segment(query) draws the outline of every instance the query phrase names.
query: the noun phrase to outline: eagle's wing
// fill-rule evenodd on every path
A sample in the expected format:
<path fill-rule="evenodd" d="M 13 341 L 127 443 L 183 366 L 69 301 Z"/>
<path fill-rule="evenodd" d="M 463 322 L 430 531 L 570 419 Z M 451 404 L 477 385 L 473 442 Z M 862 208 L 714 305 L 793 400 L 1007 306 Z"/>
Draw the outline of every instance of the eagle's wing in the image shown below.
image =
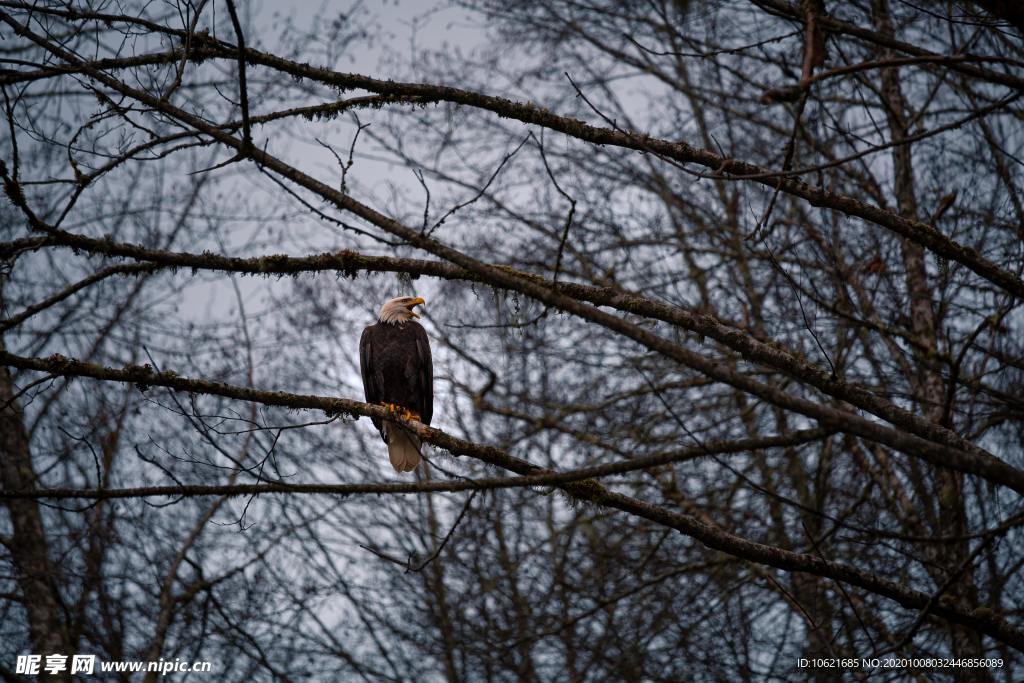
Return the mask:
<path fill-rule="evenodd" d="M 381 389 L 377 384 L 376 375 L 373 369 L 373 355 L 372 332 L 374 325 L 365 328 L 361 336 L 359 349 L 361 374 L 364 388 L 365 402 L 372 404 L 380 403 Z M 379 419 L 371 418 L 373 423 L 378 430 L 383 427 Z"/>
<path fill-rule="evenodd" d="M 420 389 L 419 403 L 417 410 L 423 423 L 429 425 L 431 421 L 433 409 L 433 380 L 432 359 L 429 341 L 425 329 L 417 323 L 415 329 L 416 353 L 417 353 L 416 364 Z"/>

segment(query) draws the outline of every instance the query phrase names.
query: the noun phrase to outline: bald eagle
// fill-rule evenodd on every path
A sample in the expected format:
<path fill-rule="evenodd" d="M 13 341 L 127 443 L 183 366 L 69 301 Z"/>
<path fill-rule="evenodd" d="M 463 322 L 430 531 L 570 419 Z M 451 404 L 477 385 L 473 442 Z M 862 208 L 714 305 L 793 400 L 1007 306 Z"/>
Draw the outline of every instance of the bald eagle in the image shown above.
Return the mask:
<path fill-rule="evenodd" d="M 387 405 L 406 419 L 413 419 L 429 425 L 432 417 L 433 403 L 431 350 L 424 327 L 412 319 L 420 317 L 412 310 L 415 306 L 426 303 L 421 297 L 399 297 L 387 301 L 381 308 L 377 323 L 364 329 L 360 342 L 360 365 L 366 403 Z M 373 418 L 373 422 L 388 447 L 390 462 L 397 472 L 413 471 L 420 461 L 420 439 L 405 427 L 393 421 Z"/>

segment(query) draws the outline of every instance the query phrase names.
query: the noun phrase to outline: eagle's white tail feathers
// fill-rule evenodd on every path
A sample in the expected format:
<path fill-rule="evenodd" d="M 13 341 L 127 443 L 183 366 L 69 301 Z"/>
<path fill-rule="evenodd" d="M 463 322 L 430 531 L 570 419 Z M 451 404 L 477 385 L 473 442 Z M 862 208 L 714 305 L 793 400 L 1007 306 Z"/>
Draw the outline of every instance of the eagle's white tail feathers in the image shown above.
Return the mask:
<path fill-rule="evenodd" d="M 412 472 L 420 462 L 420 439 L 397 423 L 384 420 L 384 432 L 388 447 L 390 461 L 395 470 L 399 472 Z"/>

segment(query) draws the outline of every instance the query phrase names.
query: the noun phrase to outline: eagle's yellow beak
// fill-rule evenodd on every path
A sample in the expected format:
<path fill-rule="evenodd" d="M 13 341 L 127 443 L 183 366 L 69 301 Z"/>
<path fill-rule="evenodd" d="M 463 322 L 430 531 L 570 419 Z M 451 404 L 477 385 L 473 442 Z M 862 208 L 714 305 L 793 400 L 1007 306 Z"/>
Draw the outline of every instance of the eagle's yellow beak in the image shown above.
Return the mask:
<path fill-rule="evenodd" d="M 407 305 L 408 310 L 412 316 L 418 319 L 421 317 L 412 310 L 417 305 L 421 305 L 425 304 L 425 300 L 421 297 L 416 297 L 410 301 Z"/>

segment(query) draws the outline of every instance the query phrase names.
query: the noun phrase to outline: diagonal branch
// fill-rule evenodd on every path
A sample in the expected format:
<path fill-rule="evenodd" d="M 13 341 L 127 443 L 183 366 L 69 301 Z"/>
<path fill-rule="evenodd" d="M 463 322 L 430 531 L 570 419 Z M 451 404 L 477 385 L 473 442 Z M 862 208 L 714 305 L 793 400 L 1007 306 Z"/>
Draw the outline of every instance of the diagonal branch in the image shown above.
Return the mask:
<path fill-rule="evenodd" d="M 867 203 L 852 196 L 825 189 L 750 163 L 730 158 L 680 142 L 672 142 L 633 132 L 596 127 L 571 117 L 561 116 L 539 106 L 445 86 L 385 81 L 357 74 L 348 74 L 296 62 L 246 47 L 244 54 L 247 62 L 343 90 L 360 89 L 384 95 L 427 98 L 432 101 L 444 101 L 489 111 L 502 117 L 544 127 L 593 144 L 614 146 L 657 155 L 682 163 L 693 163 L 729 176 L 743 177 L 802 199 L 814 206 L 835 210 L 883 227 L 930 250 L 939 256 L 959 263 L 986 280 L 1019 298 L 1024 298 L 1024 280 L 987 259 L 974 248 L 956 242 L 931 225 Z M 0 18 L 22 36 L 34 41 L 77 69 L 126 94 L 108 75 L 96 76 L 98 70 L 90 64 L 32 32 L 4 12 L 0 12 Z M 197 33 L 190 58 L 200 60 L 212 57 L 236 58 L 239 48 Z M 1001 82 L 1016 89 L 1024 89 L 1024 80 L 1006 74 Z M 955 62 L 950 67 L 975 74 L 979 69 Z M 165 52 L 152 59 L 167 61 L 178 54 Z M 822 16 L 822 25 L 831 29 L 833 21 Z M 159 31 L 176 35 L 176 31 L 160 26 Z M 992 76 L 1000 73 L 980 70 Z M 146 99 L 130 95 L 148 104 Z"/>
<path fill-rule="evenodd" d="M 527 462 L 493 446 L 477 444 L 415 422 L 406 422 L 404 426 L 416 431 L 421 438 L 457 456 L 469 456 L 523 476 L 524 485 L 553 484 L 577 501 L 615 509 L 677 530 L 712 548 L 747 560 L 794 572 L 802 572 L 832 578 L 886 597 L 910 609 L 921 610 L 928 606 L 932 596 L 854 567 L 814 555 L 794 552 L 742 538 L 689 514 L 673 511 L 612 491 L 591 478 L 577 479 L 587 470 L 559 473 Z M 58 374 L 137 384 L 141 386 L 163 386 L 179 391 L 210 394 L 288 408 L 322 410 L 332 415 L 344 414 L 397 419 L 387 408 L 346 399 L 304 395 L 234 386 L 209 380 L 189 379 L 167 371 L 158 373 L 148 366 L 129 366 L 115 370 L 54 355 L 46 359 L 23 358 L 0 351 L 0 364 Z M 365 492 L 416 493 L 428 490 L 472 490 L 477 484 L 463 480 L 453 482 L 335 485 L 269 483 L 236 487 L 163 487 L 123 490 L 121 495 L 108 489 L 100 491 L 53 491 L 55 497 L 178 495 L 191 491 L 193 495 L 252 495 L 256 493 L 294 493 L 298 492 L 348 494 Z M 974 608 L 950 601 L 931 605 L 932 614 L 975 629 L 1024 652 L 1024 631 L 1012 625 L 987 608 Z M 39 491 L 3 491 L 0 498 L 38 497 Z M 704 454 L 715 445 L 707 444 L 699 452 Z"/>
<path fill-rule="evenodd" d="M 210 269 L 255 274 L 291 274 L 332 270 L 351 276 L 360 271 L 395 272 L 481 282 L 525 293 L 516 283 L 532 283 L 542 292 L 557 293 L 577 304 L 584 302 L 664 321 L 704 337 L 709 337 L 750 360 L 778 370 L 831 396 L 866 410 L 911 433 L 938 444 L 979 457 L 983 462 L 966 471 L 978 474 L 991 459 L 1003 465 L 1011 480 L 1022 474 L 950 430 L 892 404 L 865 387 L 847 382 L 833 373 L 802 359 L 776 342 L 758 340 L 747 332 L 711 316 L 613 288 L 553 281 L 501 265 L 483 263 L 484 273 L 444 262 L 364 255 L 349 250 L 306 257 L 272 256 L 248 258 L 227 257 L 209 253 L 193 254 L 152 249 L 138 245 L 91 238 L 55 229 L 40 222 L 35 226 L 48 234 L 44 237 L 0 245 L 0 254 L 54 244 L 106 255 L 128 257 L 174 268 Z M 848 412 L 803 401 L 798 405 L 816 410 L 815 419 L 824 412 L 827 416 L 823 423 L 874 440 L 879 440 L 863 430 L 851 430 L 846 418 L 863 419 Z M 690 359 L 699 359 L 706 367 L 715 363 L 647 332 L 645 338 L 652 338 Z M 770 389 L 733 370 L 727 377 L 743 378 L 747 385 Z M 497 282 L 486 274 L 495 272 L 511 277 L 512 284 Z M 782 391 L 773 391 L 774 398 L 789 396 Z M 709 375 L 720 381 L 735 385 L 718 375 Z M 613 320 L 629 325 L 615 316 L 608 316 Z M 679 361 L 679 355 L 665 354 Z M 908 454 L 919 456 L 917 452 L 909 449 Z"/>
<path fill-rule="evenodd" d="M 91 286 L 115 274 L 127 275 L 153 272 L 159 268 L 159 264 L 149 263 L 140 263 L 136 264 L 125 264 L 107 267 L 81 280 L 70 285 L 42 301 L 27 307 L 21 312 L 5 319 L 0 319 L 0 333 L 15 327 L 31 317 L 53 306 L 78 292 Z"/>
<path fill-rule="evenodd" d="M 823 426 L 883 444 L 941 467 L 946 467 L 981 476 L 1024 494 L 1024 473 L 948 429 L 897 407 L 875 396 L 868 390 L 850 385 L 838 377 L 806 363 L 793 375 L 827 391 L 840 390 L 881 417 L 908 430 L 910 434 L 891 429 L 854 413 L 807 398 L 794 396 L 772 385 L 761 382 L 732 367 L 685 348 L 638 325 L 572 297 L 541 278 L 520 276 L 516 271 L 482 262 L 443 244 L 375 210 L 258 148 L 248 155 L 262 166 L 379 228 L 466 270 L 488 284 L 518 292 L 607 328 L 700 373 L 782 408 L 800 413 L 817 421 Z M 83 68 L 94 77 L 126 95 L 158 109 L 237 151 L 244 149 L 244 143 L 215 125 L 90 68 Z M 38 219 L 28 206 L 19 185 L 5 174 L 4 181 L 8 197 L 25 213 L 33 228 L 47 232 L 54 230 Z M 723 335 L 747 347 L 757 344 L 765 356 L 772 356 L 769 346 L 736 329 Z M 36 36 L 36 40 L 67 59 L 76 60 L 74 56 Z M 780 352 L 777 361 L 792 363 L 792 354 Z M 0 172 L 5 172 L 0 161 Z"/>

